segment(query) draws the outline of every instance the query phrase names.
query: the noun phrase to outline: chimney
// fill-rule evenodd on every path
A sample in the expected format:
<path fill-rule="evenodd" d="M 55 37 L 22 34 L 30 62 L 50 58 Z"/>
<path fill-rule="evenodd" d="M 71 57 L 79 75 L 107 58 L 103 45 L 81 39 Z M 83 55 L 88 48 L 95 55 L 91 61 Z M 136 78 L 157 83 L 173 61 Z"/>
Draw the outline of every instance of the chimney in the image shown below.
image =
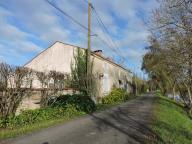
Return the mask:
<path fill-rule="evenodd" d="M 102 50 L 96 50 L 93 52 L 97 55 L 102 56 Z"/>

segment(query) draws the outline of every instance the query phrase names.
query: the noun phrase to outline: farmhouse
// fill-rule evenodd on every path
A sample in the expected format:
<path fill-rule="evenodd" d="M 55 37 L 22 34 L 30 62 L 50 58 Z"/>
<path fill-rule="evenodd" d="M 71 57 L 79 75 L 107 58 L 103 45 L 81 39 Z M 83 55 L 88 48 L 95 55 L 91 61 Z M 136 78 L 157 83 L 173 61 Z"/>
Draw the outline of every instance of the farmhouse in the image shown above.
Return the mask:
<path fill-rule="evenodd" d="M 71 65 L 74 61 L 74 56 L 75 52 L 78 48 L 82 49 L 84 49 L 73 45 L 67 44 L 60 42 L 56 42 L 50 47 L 42 52 L 26 64 L 25 67 L 27 67 L 37 71 L 43 72 L 47 72 L 53 70 L 59 72 L 71 74 Z M 131 91 L 130 83 L 132 82 L 132 78 L 131 73 L 130 71 L 117 64 L 110 59 L 103 56 L 101 50 L 98 50 L 91 53 L 91 58 L 93 61 L 93 73 L 98 74 L 98 79 L 100 79 L 101 95 L 104 95 L 110 92 L 110 90 L 114 87 L 119 87 L 127 89 L 127 91 Z M 38 88 L 38 84 L 37 86 L 34 82 L 34 87 Z"/>
<path fill-rule="evenodd" d="M 102 97 L 109 93 L 113 87 L 118 87 L 123 88 L 127 90 L 127 92 L 131 92 L 132 75 L 130 71 L 121 66 L 116 63 L 111 59 L 107 58 L 104 57 L 101 50 L 96 50 L 98 51 L 91 52 L 91 58 L 93 62 L 93 72 L 96 77 L 99 88 L 99 97 Z M 55 42 L 53 45 L 39 54 L 34 58 L 27 63 L 24 67 L 26 67 L 32 69 L 36 71 L 43 72 L 55 71 L 60 72 L 67 74 L 71 74 L 71 65 L 74 61 L 74 56 L 77 49 L 80 49 L 85 50 L 84 48 L 80 48 L 80 47 L 60 42 Z M 35 90 L 36 89 L 40 88 L 40 83 L 36 80 L 34 80 L 32 86 Z M 28 99 L 26 102 L 30 102 Z"/>

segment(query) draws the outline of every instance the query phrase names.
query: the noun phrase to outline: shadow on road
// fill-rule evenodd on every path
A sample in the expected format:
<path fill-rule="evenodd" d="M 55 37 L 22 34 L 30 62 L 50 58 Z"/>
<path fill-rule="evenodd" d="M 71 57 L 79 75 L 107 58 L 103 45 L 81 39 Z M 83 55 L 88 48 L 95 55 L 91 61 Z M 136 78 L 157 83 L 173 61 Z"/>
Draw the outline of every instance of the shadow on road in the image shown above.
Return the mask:
<path fill-rule="evenodd" d="M 141 99 L 136 101 L 132 104 L 121 106 L 113 110 L 106 112 L 102 115 L 92 114 L 92 119 L 97 126 L 97 129 L 101 132 L 106 131 L 106 129 L 111 128 L 115 129 L 116 130 L 125 135 L 126 135 L 127 139 L 127 143 L 131 143 L 135 144 L 140 143 L 138 144 L 150 143 L 155 143 L 156 140 L 161 141 L 161 143 L 164 143 L 162 139 L 152 131 L 150 127 L 149 127 L 151 119 L 150 120 L 151 116 L 152 113 L 147 111 L 150 111 L 151 105 L 143 102 L 147 102 L 151 103 L 151 101 L 155 98 L 143 97 Z"/>

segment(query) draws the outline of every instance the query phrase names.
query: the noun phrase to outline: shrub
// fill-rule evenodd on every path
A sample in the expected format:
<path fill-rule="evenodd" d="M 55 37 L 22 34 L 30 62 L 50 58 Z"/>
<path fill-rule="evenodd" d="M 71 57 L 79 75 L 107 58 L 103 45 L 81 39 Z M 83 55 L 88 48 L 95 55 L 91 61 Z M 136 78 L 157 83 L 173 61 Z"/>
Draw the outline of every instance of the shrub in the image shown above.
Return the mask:
<path fill-rule="evenodd" d="M 129 97 L 126 91 L 122 89 L 118 88 L 113 89 L 107 96 L 106 96 L 102 99 L 102 103 L 105 104 L 113 104 L 117 103 L 124 102 L 127 100 L 128 100 Z"/>
<path fill-rule="evenodd" d="M 162 92 L 160 90 L 156 90 L 156 95 L 158 96 L 162 96 Z"/>
<path fill-rule="evenodd" d="M 85 114 L 83 111 L 79 111 L 77 110 L 75 105 L 69 104 L 68 103 L 65 107 L 65 116 L 71 118 L 69 117 L 78 116 Z"/>
<path fill-rule="evenodd" d="M 60 107 L 54 107 L 56 108 L 49 107 L 41 109 L 32 110 L 28 110 L 21 113 L 20 115 L 16 116 L 10 116 L 6 119 L 0 118 L 0 127 L 3 127 L 5 124 L 6 122 L 6 127 L 10 128 L 19 127 L 17 126 L 31 125 L 29 124 L 45 121 L 50 120 L 54 120 L 60 118 L 67 118 L 65 119 L 71 118 L 75 116 L 83 115 L 85 113 L 81 111 L 78 111 L 74 105 L 67 104 L 65 107 L 66 108 Z"/>
<path fill-rule="evenodd" d="M 13 128 L 15 127 L 28 125 L 39 122 L 50 120 L 54 120 L 60 118 L 67 118 L 65 119 L 71 118 L 75 116 L 79 116 L 84 114 L 86 113 L 90 113 L 96 110 L 96 106 L 95 104 L 90 97 L 81 95 L 80 94 L 77 94 L 73 95 L 64 95 L 56 98 L 48 102 L 53 104 L 48 107 L 34 110 L 31 110 L 23 111 L 20 115 L 16 116 L 13 115 L 6 118 L 0 118 L 0 127 L 4 127 Z M 54 104 L 53 102 L 54 100 Z"/>
<path fill-rule="evenodd" d="M 61 111 L 60 109 L 46 108 L 42 109 L 32 110 L 23 111 L 20 115 L 16 116 L 10 116 L 6 119 L 1 118 L 0 126 L 2 127 L 5 122 L 6 124 L 6 126 L 10 128 L 17 126 L 21 126 L 31 124 L 33 123 L 42 121 L 47 120 L 58 118 L 62 116 L 64 116 L 64 110 Z"/>
<path fill-rule="evenodd" d="M 96 110 L 96 106 L 94 102 L 90 97 L 82 95 L 83 94 L 75 94 L 73 95 L 63 95 L 56 98 L 50 101 L 49 104 L 53 107 L 64 107 L 64 108 L 69 105 L 73 105 L 73 107 L 75 107 L 77 111 L 82 111 L 86 113 L 91 113 L 95 111 Z"/>

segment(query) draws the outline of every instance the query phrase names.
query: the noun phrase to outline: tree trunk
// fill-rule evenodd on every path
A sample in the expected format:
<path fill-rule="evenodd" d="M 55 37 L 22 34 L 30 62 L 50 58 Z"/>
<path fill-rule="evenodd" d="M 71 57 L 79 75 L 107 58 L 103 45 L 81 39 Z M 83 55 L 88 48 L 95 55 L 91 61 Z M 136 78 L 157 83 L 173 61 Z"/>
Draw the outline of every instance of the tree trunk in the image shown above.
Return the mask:
<path fill-rule="evenodd" d="M 192 116 L 192 97 L 191 93 L 190 86 L 188 86 L 187 89 L 189 101 L 188 104 L 188 112 L 189 116 Z"/>
<path fill-rule="evenodd" d="M 176 84 L 174 84 L 173 87 L 172 91 L 173 93 L 173 99 L 176 100 L 176 93 L 175 88 L 176 90 Z"/>
<path fill-rule="evenodd" d="M 43 89 L 42 91 L 41 89 L 41 99 L 40 103 L 41 107 L 46 107 L 48 104 L 48 94 L 47 90 Z"/>
<path fill-rule="evenodd" d="M 187 87 L 187 89 L 189 97 L 189 102 L 191 106 L 192 104 L 192 97 L 190 87 L 191 86 Z"/>
<path fill-rule="evenodd" d="M 188 115 L 191 116 L 192 116 L 192 106 L 188 108 Z"/>

